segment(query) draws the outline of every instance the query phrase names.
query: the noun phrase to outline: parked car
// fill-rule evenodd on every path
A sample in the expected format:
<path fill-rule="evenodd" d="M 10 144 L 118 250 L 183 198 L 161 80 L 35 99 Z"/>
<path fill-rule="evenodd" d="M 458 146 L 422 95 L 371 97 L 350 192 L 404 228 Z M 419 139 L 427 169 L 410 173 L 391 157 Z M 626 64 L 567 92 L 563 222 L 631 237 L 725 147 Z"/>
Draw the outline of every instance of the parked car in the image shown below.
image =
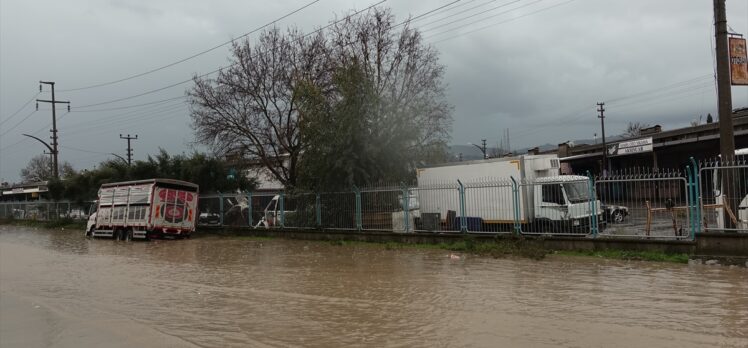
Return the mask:
<path fill-rule="evenodd" d="M 80 209 L 73 209 L 68 212 L 66 212 L 60 213 L 60 217 L 63 218 L 81 219 L 86 220 L 88 219 L 88 214 L 84 211 Z"/>
<path fill-rule="evenodd" d="M 200 225 L 219 225 L 220 223 L 220 216 L 218 213 L 204 212 L 199 214 L 198 223 Z"/>
<path fill-rule="evenodd" d="M 603 206 L 605 217 L 605 221 L 616 224 L 624 222 L 626 217 L 629 215 L 629 211 L 627 207 L 618 205 L 605 205 Z"/>

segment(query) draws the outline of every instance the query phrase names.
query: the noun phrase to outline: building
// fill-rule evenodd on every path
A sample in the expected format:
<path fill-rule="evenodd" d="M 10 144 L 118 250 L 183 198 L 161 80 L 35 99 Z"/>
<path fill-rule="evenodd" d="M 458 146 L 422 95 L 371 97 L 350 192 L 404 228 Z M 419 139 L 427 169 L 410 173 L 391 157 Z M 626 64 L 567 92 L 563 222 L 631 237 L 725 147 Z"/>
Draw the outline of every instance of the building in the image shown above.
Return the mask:
<path fill-rule="evenodd" d="M 0 186 L 0 201 L 5 202 L 32 201 L 44 200 L 48 198 L 48 181 L 43 181 L 41 182 L 6 185 Z"/>
<path fill-rule="evenodd" d="M 557 153 L 562 163 L 562 168 L 564 172 L 584 173 L 588 171 L 597 174 L 601 172 L 603 155 L 603 150 L 608 151 L 609 169 L 613 172 L 624 169 L 630 170 L 638 168 L 642 170 L 655 170 L 663 168 L 672 169 L 681 169 L 690 163 L 690 157 L 697 159 L 714 158 L 719 155 L 720 138 L 718 122 L 704 124 L 665 131 L 658 125 L 641 130 L 641 136 L 607 143 L 605 148 L 600 144 L 588 144 L 573 146 L 568 143 L 559 144 L 558 149 L 547 153 Z M 748 148 L 748 108 L 733 111 L 733 123 L 736 149 L 741 148 Z"/>

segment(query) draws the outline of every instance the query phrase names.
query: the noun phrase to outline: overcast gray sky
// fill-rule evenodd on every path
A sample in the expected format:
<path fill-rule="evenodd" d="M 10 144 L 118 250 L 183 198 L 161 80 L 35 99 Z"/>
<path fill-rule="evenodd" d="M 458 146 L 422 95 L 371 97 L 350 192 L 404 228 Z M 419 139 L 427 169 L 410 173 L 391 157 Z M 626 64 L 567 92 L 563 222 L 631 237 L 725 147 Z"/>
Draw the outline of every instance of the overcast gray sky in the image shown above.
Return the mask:
<path fill-rule="evenodd" d="M 455 107 L 452 144 L 465 144 L 485 138 L 494 145 L 508 127 L 513 148 L 591 137 L 600 130 L 594 103 L 606 100 L 606 134 L 621 133 L 629 120 L 662 125 L 666 130 L 684 126 L 708 113 L 716 114 L 713 59 L 712 0 L 571 0 L 462 0 L 414 23 L 440 52 L 445 69 L 449 102 Z M 186 83 L 135 98 L 89 107 L 85 106 L 136 95 L 182 81 L 227 64 L 228 46 L 157 72 L 115 84 L 75 91 L 63 90 L 105 83 L 160 67 L 225 42 L 313 1 L 307 0 L 250 1 L 232 0 L 110 0 L 1 0 L 0 11 L 0 179 L 16 182 L 28 159 L 43 152 L 44 146 L 20 135 L 27 132 L 48 140 L 51 119 L 50 105 L 42 104 L 36 113 L 33 101 L 21 109 L 32 98 L 49 99 L 48 87 L 38 96 L 38 80 L 56 81 L 57 99 L 71 101 L 74 112 L 59 111 L 60 158 L 80 169 L 89 168 L 116 153 L 124 157 L 126 144 L 119 133 L 140 136 L 133 144 L 135 159 L 143 159 L 161 147 L 173 153 L 190 152 L 193 138 L 186 106 L 180 99 L 137 107 L 121 108 L 185 95 Z M 349 10 L 365 8 L 380 0 L 321 0 L 276 24 L 282 28 L 293 24 L 309 32 Z M 388 0 L 382 6 L 390 6 L 399 19 L 419 15 L 455 0 L 406 1 Z M 735 31 L 748 35 L 748 0 L 727 0 L 728 25 Z M 733 107 L 748 106 L 748 87 L 733 87 Z"/>

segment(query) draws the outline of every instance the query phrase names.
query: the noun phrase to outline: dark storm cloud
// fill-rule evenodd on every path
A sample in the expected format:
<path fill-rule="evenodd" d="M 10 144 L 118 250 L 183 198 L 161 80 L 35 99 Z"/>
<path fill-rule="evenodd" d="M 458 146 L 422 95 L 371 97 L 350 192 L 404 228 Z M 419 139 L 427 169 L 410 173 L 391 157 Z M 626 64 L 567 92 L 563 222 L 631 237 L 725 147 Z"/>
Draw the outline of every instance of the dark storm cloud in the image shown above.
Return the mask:
<path fill-rule="evenodd" d="M 578 0 L 563 5 L 564 0 L 521 1 L 449 26 L 444 23 L 511 2 L 507 0 L 461 0 L 454 9 L 414 23 L 441 53 L 441 61 L 445 64 L 448 99 L 455 106 L 453 137 L 454 144 L 464 144 L 485 138 L 495 145 L 507 127 L 510 131 L 514 148 L 591 137 L 600 128 L 593 104 L 712 74 L 712 1 Z M 186 1 L 80 0 L 63 2 L 47 0 L 43 1 L 2 1 L 0 12 L 0 121 L 5 119 L 36 92 L 38 79 L 55 80 L 60 90 L 114 80 L 161 66 L 231 39 L 305 4 L 310 1 Z M 140 159 L 162 147 L 171 152 L 190 151 L 193 138 L 186 109 L 176 101 L 147 108 L 67 114 L 59 122 L 62 159 L 72 162 L 77 168 L 87 168 L 107 158 L 109 152 L 123 153 L 125 144 L 117 138 L 119 133 L 140 134 L 134 145 L 136 158 Z M 610 103 L 606 110 L 611 134 L 622 131 L 628 121 L 639 121 L 669 128 L 683 126 L 709 112 L 716 114 L 714 91 L 707 78 L 656 94 Z M 75 107 L 137 94 L 189 78 L 192 74 L 211 71 L 227 63 L 228 49 L 221 48 L 192 60 L 137 79 L 93 89 L 58 93 L 60 98 L 70 99 Z M 42 130 L 36 135 L 47 138 L 51 112 L 43 109 L 0 139 L 0 179 L 15 180 L 28 159 L 44 149 L 32 141 L 21 141 L 20 133 Z M 277 24 L 282 27 L 294 24 L 306 32 L 349 10 L 365 8 L 375 1 L 324 0 Z M 390 1 L 386 3 L 400 19 L 432 10 L 451 1 Z M 734 30 L 748 34 L 748 1 L 728 0 L 728 22 Z M 87 109 L 91 110 L 136 104 L 184 95 L 186 84 L 147 96 Z M 734 106 L 748 105 L 748 86 L 734 89 Z M 460 25 L 521 6 L 527 6 L 451 32 Z M 0 135 L 34 109 L 32 105 L 0 128 Z M 484 4 L 459 16 L 453 13 Z M 467 34 L 471 31 L 500 22 L 504 23 Z M 532 13 L 557 4 L 550 10 Z"/>

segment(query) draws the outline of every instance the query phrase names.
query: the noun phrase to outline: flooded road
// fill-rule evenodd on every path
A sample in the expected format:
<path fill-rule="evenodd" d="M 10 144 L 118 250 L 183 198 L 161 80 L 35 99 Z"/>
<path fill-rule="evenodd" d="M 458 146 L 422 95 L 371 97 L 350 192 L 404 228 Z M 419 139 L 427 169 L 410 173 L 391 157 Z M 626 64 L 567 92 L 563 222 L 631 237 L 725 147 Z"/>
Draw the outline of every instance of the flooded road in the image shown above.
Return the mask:
<path fill-rule="evenodd" d="M 397 347 L 702 347 L 706 346 L 745 347 L 748 343 L 748 270 L 740 268 L 604 260 L 585 258 L 553 257 L 541 261 L 472 257 L 450 258 L 445 250 L 387 250 L 380 246 L 360 245 L 338 246 L 323 242 L 207 237 L 178 241 L 124 242 L 85 239 L 80 231 L 48 231 L 0 225 L 0 347 L 79 347 L 83 346 L 200 347 L 276 347 L 280 346 L 329 347 L 356 346 Z"/>

